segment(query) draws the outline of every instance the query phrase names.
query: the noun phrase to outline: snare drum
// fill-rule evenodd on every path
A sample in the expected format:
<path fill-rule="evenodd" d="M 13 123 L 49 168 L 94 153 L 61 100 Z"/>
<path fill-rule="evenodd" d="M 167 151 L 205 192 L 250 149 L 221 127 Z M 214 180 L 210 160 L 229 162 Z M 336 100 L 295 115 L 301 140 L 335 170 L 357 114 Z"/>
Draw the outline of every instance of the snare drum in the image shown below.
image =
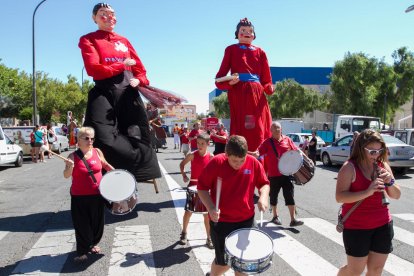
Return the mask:
<path fill-rule="evenodd" d="M 292 176 L 294 180 L 293 182 L 298 185 L 303 185 L 310 181 L 314 175 L 315 167 L 312 161 L 299 150 L 291 150 L 284 153 L 279 160 L 278 165 L 279 170 L 281 174 L 288 176 Z"/>
<path fill-rule="evenodd" d="M 272 265 L 273 249 L 273 241 L 269 235 L 259 229 L 251 228 L 242 228 L 232 232 L 226 237 L 225 244 L 225 262 L 236 271 L 248 274 L 254 274 L 266 271 Z"/>
<path fill-rule="evenodd" d="M 206 208 L 202 202 L 198 194 L 197 187 L 197 186 L 193 185 L 195 186 L 189 186 L 187 189 L 187 199 L 185 207 L 185 210 L 188 211 L 195 213 L 204 213 L 202 214 L 208 213 L 207 209 Z"/>
<path fill-rule="evenodd" d="M 117 215 L 124 215 L 132 211 L 135 207 L 137 203 L 137 195 L 136 182 L 134 177 L 130 172 L 123 170 L 117 169 L 109 172 L 104 175 L 101 180 L 99 187 L 100 192 L 103 198 L 110 202 L 109 210 L 112 214 Z"/>

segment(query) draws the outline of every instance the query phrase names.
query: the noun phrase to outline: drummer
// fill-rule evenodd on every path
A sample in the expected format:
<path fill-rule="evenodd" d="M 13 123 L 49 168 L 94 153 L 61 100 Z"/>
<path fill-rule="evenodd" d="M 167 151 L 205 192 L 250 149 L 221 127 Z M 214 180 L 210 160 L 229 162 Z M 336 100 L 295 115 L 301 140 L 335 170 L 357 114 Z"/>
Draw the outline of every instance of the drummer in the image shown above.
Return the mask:
<path fill-rule="evenodd" d="M 72 220 L 75 231 L 77 256 L 74 259 L 75 262 L 83 262 L 87 260 L 87 254 L 92 253 L 96 254 L 100 253 L 100 249 L 97 245 L 102 238 L 104 227 L 104 202 L 99 192 L 99 186 L 102 176 L 102 169 L 109 171 L 114 169 L 106 160 L 100 149 L 92 147 L 95 137 L 95 132 L 93 128 L 87 127 L 82 127 L 78 133 L 78 145 L 79 149 L 75 152 L 69 154 L 63 174 L 66 179 L 72 176 L 72 184 L 70 189 L 71 199 L 71 210 Z M 89 174 L 89 170 L 86 166 L 84 162 L 86 162 L 93 174 Z M 80 157 L 83 156 L 85 161 Z"/>
<path fill-rule="evenodd" d="M 211 270 L 207 275 L 222 275 L 230 268 L 224 259 L 225 245 L 225 239 L 232 231 L 243 228 L 250 228 L 254 226 L 254 216 L 255 210 L 253 197 L 255 186 L 259 191 L 260 196 L 258 202 L 258 207 L 261 211 L 265 211 L 268 207 L 269 183 L 262 165 L 259 161 L 252 156 L 247 154 L 248 147 L 245 137 L 234 135 L 229 138 L 224 153 L 215 156 L 208 164 L 199 177 L 197 186 L 199 195 L 203 203 L 209 211 L 211 236 L 215 249 L 215 259 L 212 263 Z M 217 181 L 220 177 L 222 182 L 219 199 L 219 205 L 216 207 L 217 189 Z M 239 272 L 235 272 L 236 275 L 245 275 Z"/>
<path fill-rule="evenodd" d="M 210 136 L 206 134 L 199 134 L 196 139 L 197 143 L 197 150 L 194 151 L 185 156 L 185 159 L 179 164 L 184 183 L 190 181 L 188 187 L 196 186 L 198 177 L 212 158 L 214 155 L 207 150 L 210 139 Z M 183 228 L 180 239 L 180 244 L 185 245 L 187 244 L 187 228 L 192 214 L 189 210 L 185 210 L 183 218 Z M 204 222 L 207 236 L 206 245 L 209 249 L 214 249 L 213 243 L 212 243 L 210 235 L 210 230 L 208 214 L 204 214 Z M 191 179 L 189 179 L 184 169 L 185 165 L 191 161 Z"/>
<path fill-rule="evenodd" d="M 291 220 L 290 225 L 292 227 L 303 225 L 303 221 L 298 220 L 295 218 L 295 214 L 294 187 L 289 178 L 289 177 L 281 174 L 278 167 L 279 158 L 286 152 L 290 150 L 299 150 L 288 136 L 282 135 L 282 128 L 280 122 L 273 122 L 270 129 L 272 136 L 264 141 L 259 147 L 255 155 L 258 156 L 264 156 L 266 165 L 267 172 L 270 182 L 270 204 L 272 208 L 273 216 L 271 222 L 277 225 L 283 225 L 278 215 L 277 207 L 278 197 L 281 187 L 283 190 L 283 196 L 285 200 L 285 203 L 289 210 Z M 276 155 L 275 150 L 278 152 L 278 158 Z M 272 143 L 274 147 L 273 149 Z"/>

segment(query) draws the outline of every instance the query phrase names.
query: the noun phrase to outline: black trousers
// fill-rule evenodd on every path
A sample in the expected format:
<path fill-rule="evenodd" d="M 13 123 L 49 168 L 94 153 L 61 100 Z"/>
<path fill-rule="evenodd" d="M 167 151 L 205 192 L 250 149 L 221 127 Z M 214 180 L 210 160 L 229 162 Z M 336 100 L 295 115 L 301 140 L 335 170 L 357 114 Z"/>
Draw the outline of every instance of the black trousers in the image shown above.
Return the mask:
<path fill-rule="evenodd" d="M 95 128 L 95 139 L 94 146 L 101 149 L 109 163 L 117 169 L 124 169 L 132 173 L 138 182 L 161 177 L 161 173 L 159 167 L 156 154 L 151 146 L 151 142 L 149 125 L 145 107 L 143 102 L 137 89 L 133 88 L 129 85 L 129 79 L 132 78 L 132 73 L 127 71 L 106 80 L 95 81 L 96 85 L 89 93 L 84 125 Z"/>
<path fill-rule="evenodd" d="M 99 243 L 103 235 L 104 227 L 104 201 L 101 195 L 89 195 L 81 196 L 71 195 L 71 213 L 73 225 L 75 230 L 76 244 L 76 250 L 79 255 L 87 254 L 93 246 Z"/>
<path fill-rule="evenodd" d="M 285 204 L 286 206 L 291 205 L 295 205 L 294 196 L 294 187 L 290 180 L 288 176 L 287 176 L 281 175 L 283 176 L 269 177 L 270 185 L 270 191 L 269 195 L 270 199 L 270 205 L 272 206 L 276 206 L 278 202 L 278 197 L 280 190 L 281 188 L 283 192 L 283 196 L 285 200 Z"/>
<path fill-rule="evenodd" d="M 217 154 L 223 153 L 225 152 L 225 148 L 226 144 L 224 143 L 215 142 L 215 149 L 213 153 L 215 155 L 219 155 Z"/>

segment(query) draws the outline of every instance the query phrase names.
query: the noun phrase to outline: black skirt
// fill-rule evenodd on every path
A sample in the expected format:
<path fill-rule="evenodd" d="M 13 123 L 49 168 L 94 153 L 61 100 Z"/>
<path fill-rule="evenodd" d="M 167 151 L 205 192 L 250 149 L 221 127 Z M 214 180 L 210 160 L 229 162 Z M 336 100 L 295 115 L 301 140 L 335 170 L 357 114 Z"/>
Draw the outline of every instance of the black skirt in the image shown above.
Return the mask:
<path fill-rule="evenodd" d="M 124 169 L 132 173 L 135 177 L 137 181 L 144 181 L 161 177 L 161 174 L 156 154 L 151 146 L 151 142 L 149 125 L 145 107 L 138 90 L 129 85 L 129 81 L 132 77 L 132 73 L 127 70 L 123 73 L 105 80 L 95 81 L 95 86 L 89 93 L 84 125 L 95 128 L 95 138 L 94 147 L 100 148 L 108 162 L 117 169 Z"/>

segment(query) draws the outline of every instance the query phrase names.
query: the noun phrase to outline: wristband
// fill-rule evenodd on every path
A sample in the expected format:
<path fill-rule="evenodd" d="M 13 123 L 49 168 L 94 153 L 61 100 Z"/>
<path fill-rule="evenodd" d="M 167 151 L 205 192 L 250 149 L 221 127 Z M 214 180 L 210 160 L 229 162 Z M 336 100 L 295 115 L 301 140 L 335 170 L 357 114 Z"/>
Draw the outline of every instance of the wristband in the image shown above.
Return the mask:
<path fill-rule="evenodd" d="M 384 183 L 384 186 L 389 187 L 393 186 L 395 182 L 395 179 L 390 179 L 392 180 L 388 183 Z"/>

